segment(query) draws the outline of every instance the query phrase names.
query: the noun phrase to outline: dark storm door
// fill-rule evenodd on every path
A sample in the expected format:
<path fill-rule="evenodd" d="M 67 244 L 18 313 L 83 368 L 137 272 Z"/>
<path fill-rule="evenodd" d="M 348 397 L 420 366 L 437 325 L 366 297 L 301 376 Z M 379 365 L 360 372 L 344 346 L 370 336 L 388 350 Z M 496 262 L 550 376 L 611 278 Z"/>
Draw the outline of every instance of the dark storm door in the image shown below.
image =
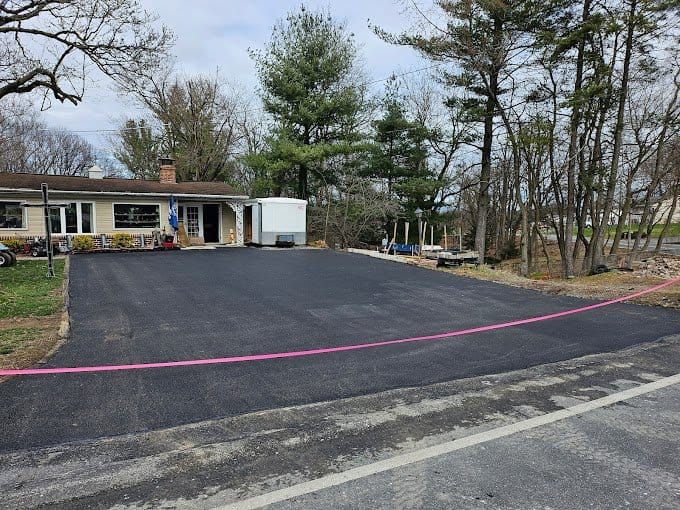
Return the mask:
<path fill-rule="evenodd" d="M 204 241 L 207 243 L 215 243 L 219 242 L 219 205 L 215 204 L 203 204 L 203 225 Z"/>

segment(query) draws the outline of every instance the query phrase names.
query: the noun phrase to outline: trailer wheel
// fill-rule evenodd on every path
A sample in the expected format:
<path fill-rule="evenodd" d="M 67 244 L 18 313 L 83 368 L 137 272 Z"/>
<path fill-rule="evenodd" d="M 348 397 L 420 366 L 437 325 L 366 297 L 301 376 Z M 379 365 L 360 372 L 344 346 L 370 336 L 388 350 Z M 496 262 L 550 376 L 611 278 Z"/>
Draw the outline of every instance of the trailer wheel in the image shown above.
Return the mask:
<path fill-rule="evenodd" d="M 33 249 L 32 251 L 31 249 L 31 256 L 34 257 L 38 257 L 39 255 L 39 251 L 37 249 Z"/>

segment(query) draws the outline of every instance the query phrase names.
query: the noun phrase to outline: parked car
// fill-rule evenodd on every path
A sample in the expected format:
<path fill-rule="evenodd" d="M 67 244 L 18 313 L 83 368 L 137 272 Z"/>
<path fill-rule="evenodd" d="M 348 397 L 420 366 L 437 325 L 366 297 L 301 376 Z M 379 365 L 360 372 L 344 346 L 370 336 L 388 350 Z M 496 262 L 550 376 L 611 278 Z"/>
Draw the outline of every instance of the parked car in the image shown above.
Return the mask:
<path fill-rule="evenodd" d="M 0 243 L 0 267 L 8 267 L 16 263 L 16 257 L 12 251 L 7 248 L 4 244 Z"/>

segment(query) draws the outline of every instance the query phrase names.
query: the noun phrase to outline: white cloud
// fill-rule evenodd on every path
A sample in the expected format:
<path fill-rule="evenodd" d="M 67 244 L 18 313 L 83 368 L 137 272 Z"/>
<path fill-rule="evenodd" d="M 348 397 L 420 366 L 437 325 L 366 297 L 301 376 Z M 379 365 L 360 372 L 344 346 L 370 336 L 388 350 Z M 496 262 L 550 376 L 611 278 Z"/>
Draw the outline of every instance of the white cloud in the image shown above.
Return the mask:
<path fill-rule="evenodd" d="M 226 0 L 218 3 L 213 0 L 142 0 L 144 8 L 159 15 L 160 20 L 176 34 L 175 55 L 177 68 L 187 74 L 213 74 L 219 68 L 221 75 L 252 90 L 258 85 L 254 66 L 248 54 L 248 48 L 263 48 L 268 40 L 275 22 L 300 6 L 299 2 L 264 0 Z M 424 62 L 411 49 L 389 45 L 381 40 L 370 30 L 368 22 L 397 34 L 408 27 L 410 21 L 401 14 L 400 2 L 393 0 L 359 0 L 331 1 L 309 0 L 304 2 L 307 7 L 327 9 L 337 20 L 346 20 L 348 29 L 353 33 L 362 53 L 367 75 L 373 80 L 387 77 L 394 72 L 405 71 L 423 66 Z M 101 78 L 87 89 L 84 101 L 78 106 L 56 104 L 44 115 L 48 124 L 76 131 L 112 130 L 121 116 L 137 114 L 133 106 L 122 99 Z M 88 139 L 100 147 L 107 144 L 101 135 L 84 133 Z"/>

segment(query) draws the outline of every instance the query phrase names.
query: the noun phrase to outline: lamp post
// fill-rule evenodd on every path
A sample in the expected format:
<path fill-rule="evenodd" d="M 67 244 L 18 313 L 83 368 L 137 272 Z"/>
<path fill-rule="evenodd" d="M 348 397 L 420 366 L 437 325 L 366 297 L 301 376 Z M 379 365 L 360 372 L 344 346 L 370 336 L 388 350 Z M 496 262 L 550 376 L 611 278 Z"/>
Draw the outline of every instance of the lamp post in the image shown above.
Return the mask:
<path fill-rule="evenodd" d="M 21 207 L 38 207 L 43 209 L 45 232 L 45 238 L 48 263 L 48 268 L 47 277 L 55 277 L 54 268 L 53 257 L 52 236 L 51 238 L 52 230 L 50 208 L 60 208 L 69 207 L 69 203 L 49 203 L 48 186 L 46 183 L 41 184 L 42 203 L 34 203 L 22 202 Z"/>
<path fill-rule="evenodd" d="M 421 255 L 422 249 L 422 220 L 423 210 L 418 207 L 414 212 L 415 212 L 416 217 L 418 220 L 418 233 L 419 237 L 418 241 L 419 251 L 419 256 Z"/>
<path fill-rule="evenodd" d="M 329 189 L 328 184 L 323 172 L 316 170 L 315 169 L 315 173 L 320 176 L 323 180 L 326 191 L 327 206 L 324 230 L 324 243 L 327 247 L 327 235 L 329 219 L 331 202 L 331 194 Z M 324 172 L 326 169 L 324 164 L 324 166 Z"/>

